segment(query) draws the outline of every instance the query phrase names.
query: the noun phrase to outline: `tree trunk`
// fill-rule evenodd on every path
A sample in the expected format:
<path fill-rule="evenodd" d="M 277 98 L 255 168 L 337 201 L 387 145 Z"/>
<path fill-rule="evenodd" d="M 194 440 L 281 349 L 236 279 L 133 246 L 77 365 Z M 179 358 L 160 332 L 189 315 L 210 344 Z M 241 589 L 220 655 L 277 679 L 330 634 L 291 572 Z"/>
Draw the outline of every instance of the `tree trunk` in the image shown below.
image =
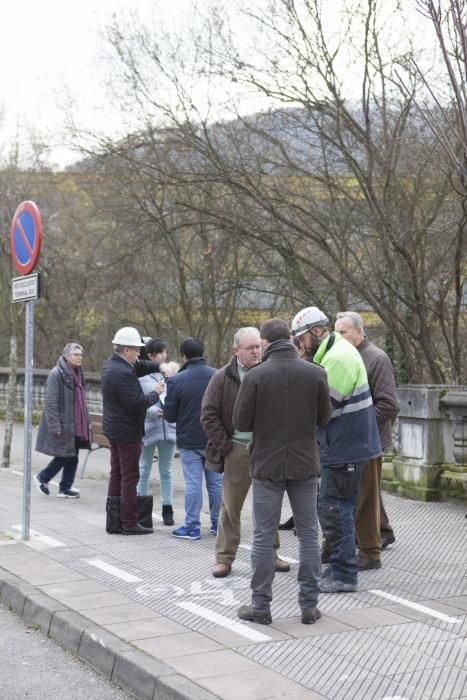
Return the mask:
<path fill-rule="evenodd" d="M 4 440 L 2 458 L 0 468 L 9 468 L 10 464 L 11 445 L 12 441 L 14 419 L 16 403 L 17 367 L 17 341 L 16 332 L 12 331 L 10 338 L 10 372 L 8 386 L 7 404 L 5 418 Z"/>

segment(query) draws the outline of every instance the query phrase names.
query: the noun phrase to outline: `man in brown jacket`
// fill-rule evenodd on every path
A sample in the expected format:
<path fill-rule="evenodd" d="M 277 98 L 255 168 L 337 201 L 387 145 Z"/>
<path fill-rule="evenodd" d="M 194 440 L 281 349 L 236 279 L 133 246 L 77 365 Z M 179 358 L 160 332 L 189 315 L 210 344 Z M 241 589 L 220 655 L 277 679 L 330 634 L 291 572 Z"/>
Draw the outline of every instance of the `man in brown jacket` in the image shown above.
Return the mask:
<path fill-rule="evenodd" d="M 251 433 L 235 430 L 232 419 L 233 409 L 241 383 L 248 370 L 261 360 L 262 349 L 259 331 L 253 327 L 242 327 L 235 333 L 233 347 L 234 354 L 229 363 L 214 374 L 207 388 L 202 402 L 201 423 L 208 438 L 206 453 L 206 469 L 224 472 L 222 498 L 215 549 L 216 563 L 212 572 L 214 577 L 219 578 L 229 576 L 240 543 L 241 511 L 251 484 L 248 445 L 252 438 Z M 290 564 L 278 558 L 279 538 L 277 532 L 274 543 L 276 571 L 290 571 Z"/>
<path fill-rule="evenodd" d="M 399 412 L 399 405 L 392 362 L 386 353 L 368 340 L 365 335 L 363 319 L 358 313 L 351 311 L 337 313 L 335 329 L 353 345 L 357 348 L 361 355 L 367 371 L 382 449 L 388 448 L 392 442 L 392 424 Z M 357 564 L 359 570 L 377 569 L 381 567 L 381 551 L 395 541 L 395 536 L 384 507 L 381 491 L 382 455 L 367 462 L 364 467 L 360 483 L 356 514 L 356 534 L 358 551 Z"/>
<path fill-rule="evenodd" d="M 318 535 L 317 500 L 317 487 L 319 471 L 319 455 L 316 432 L 316 425 L 326 425 L 331 415 L 330 395 L 325 371 L 317 365 L 302 361 L 289 337 L 288 324 L 281 319 L 274 318 L 264 322 L 260 332 L 264 348 L 263 361 L 248 372 L 241 386 L 233 412 L 234 424 L 239 431 L 253 431 L 251 454 L 251 470 L 253 481 L 253 507 L 254 535 L 252 553 L 251 606 L 243 606 L 237 611 L 240 619 L 263 624 L 271 624 L 272 583 L 274 578 L 273 541 L 279 522 L 284 491 L 288 494 L 294 516 L 299 544 L 299 603 L 302 613 L 302 624 L 312 624 L 321 616 L 317 606 L 321 568 Z"/>

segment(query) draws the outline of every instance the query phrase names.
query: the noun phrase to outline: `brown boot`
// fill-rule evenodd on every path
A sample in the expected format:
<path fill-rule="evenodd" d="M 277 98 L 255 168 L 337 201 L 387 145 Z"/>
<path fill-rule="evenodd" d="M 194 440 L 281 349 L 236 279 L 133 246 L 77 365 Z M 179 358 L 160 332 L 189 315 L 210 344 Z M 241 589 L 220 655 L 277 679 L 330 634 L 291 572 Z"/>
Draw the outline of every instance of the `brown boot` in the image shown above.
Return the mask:
<path fill-rule="evenodd" d="M 212 571 L 212 575 L 217 578 L 221 578 L 225 577 L 229 575 L 231 570 L 231 565 L 230 565 L 226 563 L 216 563 Z"/>
<path fill-rule="evenodd" d="M 291 568 L 290 564 L 287 562 L 277 557 L 277 558 L 274 559 L 275 569 L 276 572 L 289 572 Z"/>

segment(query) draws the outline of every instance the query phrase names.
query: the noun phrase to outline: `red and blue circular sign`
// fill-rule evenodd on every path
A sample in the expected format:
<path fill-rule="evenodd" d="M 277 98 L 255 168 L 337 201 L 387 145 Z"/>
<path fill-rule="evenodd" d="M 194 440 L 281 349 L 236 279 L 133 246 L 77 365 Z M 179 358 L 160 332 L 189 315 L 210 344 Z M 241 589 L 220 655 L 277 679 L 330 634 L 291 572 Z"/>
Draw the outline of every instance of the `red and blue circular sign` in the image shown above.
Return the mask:
<path fill-rule="evenodd" d="M 40 213 L 36 204 L 31 201 L 25 201 L 19 205 L 13 218 L 11 233 L 11 243 L 13 262 L 16 269 L 20 274 L 28 274 L 33 270 L 37 263 L 40 254 L 42 238 L 42 225 Z"/>

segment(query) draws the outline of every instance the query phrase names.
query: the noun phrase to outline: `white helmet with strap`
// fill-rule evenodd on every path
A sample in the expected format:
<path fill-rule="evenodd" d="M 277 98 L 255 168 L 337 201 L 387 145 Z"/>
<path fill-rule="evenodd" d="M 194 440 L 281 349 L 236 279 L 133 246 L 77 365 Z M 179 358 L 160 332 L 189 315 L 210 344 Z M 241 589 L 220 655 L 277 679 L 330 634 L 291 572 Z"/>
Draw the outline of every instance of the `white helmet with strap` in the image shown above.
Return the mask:
<path fill-rule="evenodd" d="M 314 327 L 319 326 L 324 326 L 328 324 L 329 320 L 323 312 L 317 306 L 311 306 L 303 309 L 295 315 L 292 324 L 291 333 L 293 337 L 297 337 L 305 333 Z"/>

